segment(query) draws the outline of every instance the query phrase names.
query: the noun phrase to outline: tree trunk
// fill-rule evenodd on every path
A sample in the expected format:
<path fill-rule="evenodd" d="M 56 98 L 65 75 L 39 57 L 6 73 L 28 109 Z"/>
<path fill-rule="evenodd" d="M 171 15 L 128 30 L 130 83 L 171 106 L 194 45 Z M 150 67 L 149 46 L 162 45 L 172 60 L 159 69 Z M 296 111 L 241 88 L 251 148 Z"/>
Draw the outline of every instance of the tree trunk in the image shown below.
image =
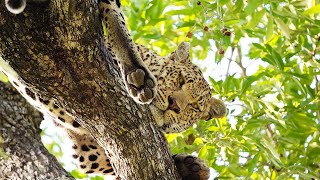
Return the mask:
<path fill-rule="evenodd" d="M 163 134 L 158 131 L 147 106 L 137 105 L 128 95 L 120 78 L 118 68 L 111 59 L 109 53 L 105 47 L 101 23 L 98 16 L 98 9 L 96 1 L 78 0 L 59 0 L 39 3 L 29 0 L 24 13 L 17 15 L 11 14 L 4 8 L 4 3 L 0 3 L 0 54 L 35 91 L 39 92 L 41 96 L 54 97 L 59 105 L 75 116 L 81 125 L 89 130 L 103 148 L 110 154 L 116 173 L 122 179 L 178 179 L 178 175 L 174 165 Z"/>
<path fill-rule="evenodd" d="M 75 179 L 63 169 L 58 162 L 55 157 L 48 152 L 41 142 L 39 125 L 42 119 L 42 115 L 26 102 L 18 92 L 10 86 L 0 82 L 0 173 L 0 179 L 31 179 L 29 180 L 37 179 L 41 180 L 52 179 Z"/>

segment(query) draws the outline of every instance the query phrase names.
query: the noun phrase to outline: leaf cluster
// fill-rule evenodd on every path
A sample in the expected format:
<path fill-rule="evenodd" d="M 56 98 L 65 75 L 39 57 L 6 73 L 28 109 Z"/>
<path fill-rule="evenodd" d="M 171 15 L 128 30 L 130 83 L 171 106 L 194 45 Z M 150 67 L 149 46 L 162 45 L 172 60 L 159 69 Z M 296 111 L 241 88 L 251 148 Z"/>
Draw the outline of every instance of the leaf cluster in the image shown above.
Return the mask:
<path fill-rule="evenodd" d="M 320 155 L 319 128 L 320 107 L 319 103 L 320 53 L 320 8 L 319 1 L 315 0 L 306 1 L 302 0 L 237 0 L 163 1 L 159 0 L 147 1 L 139 0 L 135 1 L 124 1 L 125 13 L 128 18 L 128 25 L 136 42 L 153 49 L 163 56 L 174 50 L 176 45 L 182 41 L 187 41 L 191 43 L 192 49 L 191 57 L 196 61 L 205 60 L 198 63 L 205 67 L 211 66 L 216 67 L 217 72 L 210 72 L 209 68 L 203 69 L 208 74 L 213 94 L 224 100 L 230 112 L 226 118 L 200 122 L 183 133 L 166 135 L 173 153 L 196 153 L 200 157 L 206 160 L 213 170 L 213 176 L 221 178 L 256 179 L 287 179 L 300 178 L 307 179 L 320 177 Z"/>

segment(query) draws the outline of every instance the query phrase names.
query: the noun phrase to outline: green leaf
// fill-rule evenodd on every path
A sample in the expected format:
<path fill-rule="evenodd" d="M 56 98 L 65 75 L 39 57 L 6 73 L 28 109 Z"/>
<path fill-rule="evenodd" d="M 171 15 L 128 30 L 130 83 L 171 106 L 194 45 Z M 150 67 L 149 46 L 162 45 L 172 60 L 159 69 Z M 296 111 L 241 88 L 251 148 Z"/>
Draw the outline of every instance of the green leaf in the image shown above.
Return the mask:
<path fill-rule="evenodd" d="M 198 157 L 204 159 L 206 158 L 207 152 L 207 148 L 205 144 L 199 151 L 198 153 Z"/>
<path fill-rule="evenodd" d="M 257 47 L 257 48 L 262 50 L 265 51 L 267 50 L 261 45 L 257 43 L 252 43 L 253 46 Z"/>
<path fill-rule="evenodd" d="M 306 90 L 299 80 L 297 78 L 293 77 L 292 78 L 292 79 L 303 93 L 304 94 L 306 95 Z"/>
<path fill-rule="evenodd" d="M 279 28 L 282 32 L 285 37 L 289 39 L 291 38 L 290 31 L 289 27 L 280 19 L 278 18 L 276 18 L 274 19 Z"/>
<path fill-rule="evenodd" d="M 224 21 L 225 26 L 230 26 L 236 24 L 240 22 L 239 19 L 228 19 Z"/>
<path fill-rule="evenodd" d="M 269 42 L 271 39 L 273 35 L 274 27 L 274 23 L 273 18 L 269 16 L 268 19 L 267 29 L 266 34 L 266 42 Z"/>
<path fill-rule="evenodd" d="M 179 135 L 178 133 L 174 133 L 172 134 L 168 134 L 167 133 L 166 138 L 169 143 L 176 139 Z"/>
<path fill-rule="evenodd" d="M 316 13 L 320 13 L 320 5 L 317 5 L 312 7 L 308 9 L 307 9 L 303 12 L 305 15 L 316 14 Z"/>
<path fill-rule="evenodd" d="M 237 167 L 240 166 L 236 164 L 233 164 L 229 165 L 228 169 L 230 172 L 238 177 L 242 176 L 242 174 L 240 170 L 241 169 Z"/>
<path fill-rule="evenodd" d="M 172 10 L 165 13 L 166 16 L 179 15 L 190 15 L 194 14 L 194 11 L 190 11 L 189 9 L 183 9 L 179 10 Z"/>
<path fill-rule="evenodd" d="M 215 132 L 220 131 L 220 128 L 215 126 L 210 126 L 208 129 L 208 131 L 214 131 Z"/>
<path fill-rule="evenodd" d="M 241 12 L 239 11 L 243 10 L 244 4 L 243 5 L 243 0 L 237 0 L 235 6 L 234 7 L 234 11 L 232 12 L 236 13 Z"/>
<path fill-rule="evenodd" d="M 266 62 L 272 65 L 276 65 L 275 64 L 272 58 L 264 57 L 265 58 L 261 58 L 261 60 Z"/>
<path fill-rule="evenodd" d="M 161 16 L 163 11 L 165 7 L 164 5 L 163 7 L 163 1 L 159 0 L 153 0 L 151 4 L 152 4 L 146 11 L 146 17 L 150 18 L 151 19 L 157 19 Z"/>
<path fill-rule="evenodd" d="M 267 138 L 262 138 L 262 143 L 265 149 L 268 150 L 269 150 L 269 151 L 275 160 L 277 164 L 281 164 L 281 161 L 279 153 L 278 154 L 276 147 L 271 143 L 273 142 L 269 142 L 271 141 L 266 139 Z"/>
<path fill-rule="evenodd" d="M 284 68 L 284 64 L 282 59 L 279 53 L 276 52 L 276 50 L 272 49 L 272 54 L 271 54 L 274 59 L 276 63 L 276 66 L 279 68 L 277 69 L 283 70 Z"/>
<path fill-rule="evenodd" d="M 159 34 L 147 34 L 143 35 L 143 38 L 146 39 L 160 39 L 161 37 L 161 35 Z"/>
<path fill-rule="evenodd" d="M 256 168 L 257 167 L 260 156 L 260 153 L 256 154 L 252 160 L 252 161 L 249 162 L 248 169 L 248 174 L 249 172 L 248 176 L 250 176 L 253 172 L 255 167 Z"/>
<path fill-rule="evenodd" d="M 77 170 L 73 170 L 69 173 L 75 178 L 81 179 L 86 178 L 89 176 L 86 174 L 82 173 Z"/>
<path fill-rule="evenodd" d="M 94 176 L 96 177 L 91 177 L 90 180 L 104 180 L 105 178 L 101 176 Z"/>
<path fill-rule="evenodd" d="M 247 14 L 252 14 L 257 8 L 259 6 L 262 4 L 263 0 L 248 0 L 247 2 L 247 6 L 245 7 L 244 12 L 249 13 Z"/>
<path fill-rule="evenodd" d="M 228 3 L 229 3 L 230 0 L 218 0 L 219 7 L 220 6 L 222 6 Z"/>
<path fill-rule="evenodd" d="M 247 90 L 250 86 L 256 79 L 254 76 L 250 76 L 248 77 L 242 81 L 242 83 L 241 94 L 245 94 Z"/>
<path fill-rule="evenodd" d="M 262 18 L 265 14 L 266 10 L 264 9 L 261 10 L 252 14 L 252 18 L 247 25 L 246 28 L 251 29 L 256 28 L 256 26 L 260 23 Z"/>

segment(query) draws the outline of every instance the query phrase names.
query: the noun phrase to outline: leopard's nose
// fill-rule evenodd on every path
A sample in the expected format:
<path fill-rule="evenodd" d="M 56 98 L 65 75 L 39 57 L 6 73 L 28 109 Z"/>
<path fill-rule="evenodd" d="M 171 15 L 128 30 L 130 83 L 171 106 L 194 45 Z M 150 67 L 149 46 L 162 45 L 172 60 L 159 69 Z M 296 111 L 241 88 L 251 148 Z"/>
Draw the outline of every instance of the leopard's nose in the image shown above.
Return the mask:
<path fill-rule="evenodd" d="M 177 103 L 175 98 L 173 98 L 170 96 L 169 95 L 168 100 L 169 104 L 168 109 L 172 110 L 176 113 L 179 114 L 180 113 L 180 109 Z"/>

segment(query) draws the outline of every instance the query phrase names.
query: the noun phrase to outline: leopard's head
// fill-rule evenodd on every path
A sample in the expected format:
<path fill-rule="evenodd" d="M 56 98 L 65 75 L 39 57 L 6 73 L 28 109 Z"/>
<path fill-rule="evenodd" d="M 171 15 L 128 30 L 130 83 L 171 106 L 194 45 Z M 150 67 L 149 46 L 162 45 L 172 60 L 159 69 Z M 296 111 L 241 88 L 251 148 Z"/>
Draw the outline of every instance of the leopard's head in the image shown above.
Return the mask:
<path fill-rule="evenodd" d="M 158 94 L 152 104 L 155 108 L 151 108 L 154 116 L 159 127 L 167 133 L 180 132 L 188 128 L 202 118 L 206 120 L 213 118 L 219 118 L 224 116 L 226 112 L 226 107 L 222 101 L 211 97 L 211 91 L 209 85 L 203 77 L 202 73 L 198 67 L 192 64 L 189 58 L 189 43 L 181 43 L 175 51 L 166 57 L 168 62 L 162 69 L 158 78 Z"/>

